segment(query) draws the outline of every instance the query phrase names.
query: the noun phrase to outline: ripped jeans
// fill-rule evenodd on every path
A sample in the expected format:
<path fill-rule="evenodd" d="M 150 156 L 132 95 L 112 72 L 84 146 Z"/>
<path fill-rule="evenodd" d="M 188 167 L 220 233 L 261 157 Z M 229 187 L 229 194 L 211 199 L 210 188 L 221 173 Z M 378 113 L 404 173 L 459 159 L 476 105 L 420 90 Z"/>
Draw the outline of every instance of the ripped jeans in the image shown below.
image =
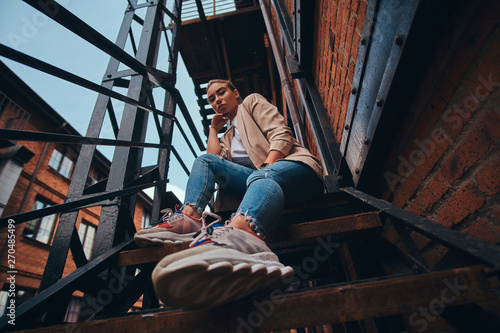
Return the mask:
<path fill-rule="evenodd" d="M 277 222 L 285 205 L 303 203 L 323 193 L 323 182 L 310 167 L 299 162 L 284 160 L 280 160 L 260 170 L 253 169 L 225 160 L 214 154 L 205 154 L 198 157 L 194 162 L 190 176 L 187 183 L 184 205 L 190 205 L 196 210 L 200 212 L 204 210 L 215 191 L 215 183 L 227 194 L 241 201 L 235 216 L 244 214 L 250 226 L 256 233 L 263 235 L 267 232 L 274 222 Z"/>

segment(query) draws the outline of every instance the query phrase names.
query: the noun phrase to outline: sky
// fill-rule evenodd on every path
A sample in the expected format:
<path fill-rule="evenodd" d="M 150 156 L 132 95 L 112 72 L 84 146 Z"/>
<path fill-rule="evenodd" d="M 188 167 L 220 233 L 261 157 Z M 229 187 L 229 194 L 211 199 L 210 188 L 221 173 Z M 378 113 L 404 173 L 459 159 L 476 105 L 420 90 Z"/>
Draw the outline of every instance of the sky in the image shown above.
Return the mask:
<path fill-rule="evenodd" d="M 96 83 L 101 84 L 110 56 L 103 52 L 20 0 L 0 0 L 0 43 Z M 2 61 L 69 123 L 73 127 L 81 134 L 85 135 L 98 94 L 94 92 L 2 57 Z M 114 43 L 127 5 L 127 0 L 59 0 L 58 3 L 77 16 Z M 178 79 L 176 86 L 181 93 L 201 137 L 205 140 L 202 130 L 201 119 L 192 81 L 188 75 L 181 58 L 179 58 Z M 172 154 L 169 176 L 169 188 L 183 201 L 183 191 L 188 177 Z M 174 145 L 189 169 L 195 159 L 178 130 L 174 130 Z M 155 165 L 157 160 L 157 149 L 146 148 L 143 160 L 143 166 Z M 167 62 L 165 42 L 163 38 L 159 56 L 158 68 L 167 71 Z M 150 120 L 146 142 L 159 142 L 150 114 Z M 101 132 L 101 138 L 114 138 L 109 120 L 107 117 Z M 154 92 L 156 108 L 162 110 L 164 93 L 158 87 Z M 113 156 L 113 147 L 98 146 L 98 149 L 111 161 Z M 113 104 L 119 123 L 123 109 L 123 103 L 114 100 Z M 189 129 L 185 123 L 179 110 L 176 111 L 184 130 L 188 133 Z M 140 35 L 140 25 L 135 25 L 134 34 L 137 42 Z M 199 155 L 194 139 L 188 134 L 194 147 Z M 126 95 L 126 89 L 115 89 L 120 93 Z M 143 17 L 145 9 L 135 12 Z M 131 53 L 130 42 L 125 49 Z M 169 0 L 166 6 L 171 9 L 171 1 Z M 127 69 L 124 65 L 119 69 Z M 168 16 L 165 22 L 169 22 Z"/>

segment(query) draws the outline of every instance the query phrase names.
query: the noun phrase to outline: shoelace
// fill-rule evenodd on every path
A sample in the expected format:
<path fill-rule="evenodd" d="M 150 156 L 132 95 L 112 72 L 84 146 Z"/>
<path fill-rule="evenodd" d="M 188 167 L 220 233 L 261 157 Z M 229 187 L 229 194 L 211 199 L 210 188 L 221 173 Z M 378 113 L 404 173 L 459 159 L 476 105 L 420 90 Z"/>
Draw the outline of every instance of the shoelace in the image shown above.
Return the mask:
<path fill-rule="evenodd" d="M 226 232 L 227 232 L 229 227 L 224 226 L 216 227 L 217 224 L 222 224 L 220 216 L 217 215 L 210 212 L 203 212 L 202 217 L 202 228 L 200 229 L 193 235 L 194 239 L 190 244 L 189 247 L 192 247 L 206 239 L 210 239 L 219 237 Z M 206 216 L 210 216 L 217 219 L 206 226 Z"/>

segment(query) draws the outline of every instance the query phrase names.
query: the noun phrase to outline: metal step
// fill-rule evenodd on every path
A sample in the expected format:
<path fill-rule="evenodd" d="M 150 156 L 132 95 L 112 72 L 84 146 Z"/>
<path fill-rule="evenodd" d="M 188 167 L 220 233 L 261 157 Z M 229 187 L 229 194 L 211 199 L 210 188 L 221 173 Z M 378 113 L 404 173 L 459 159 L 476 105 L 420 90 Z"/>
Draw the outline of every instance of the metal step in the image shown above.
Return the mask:
<path fill-rule="evenodd" d="M 435 319 L 436 313 L 443 314 L 450 309 L 473 303 L 499 302 L 493 293 L 490 285 L 489 268 L 482 265 L 469 267 L 428 273 L 374 279 L 321 287 L 299 292 L 276 292 L 269 297 L 248 299 L 228 304 L 218 308 L 205 311 L 187 312 L 174 309 L 164 309 L 156 312 L 133 314 L 88 322 L 54 326 L 31 330 L 25 332 L 56 332 L 69 327 L 75 332 L 139 332 L 145 330 L 149 332 L 264 332 L 364 320 L 372 318 L 395 315 L 403 313 L 421 321 Z M 475 322 L 476 327 L 490 328 L 496 323 L 492 320 L 484 323 Z"/>

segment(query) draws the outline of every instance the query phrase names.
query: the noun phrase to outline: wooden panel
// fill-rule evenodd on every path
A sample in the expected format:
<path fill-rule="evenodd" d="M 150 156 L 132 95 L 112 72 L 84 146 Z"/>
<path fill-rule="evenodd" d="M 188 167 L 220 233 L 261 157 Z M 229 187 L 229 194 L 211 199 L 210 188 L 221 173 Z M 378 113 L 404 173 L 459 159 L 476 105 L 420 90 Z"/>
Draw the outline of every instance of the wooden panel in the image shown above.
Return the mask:
<path fill-rule="evenodd" d="M 230 304 L 208 311 L 186 312 L 175 310 L 123 317 L 35 330 L 37 332 L 56 332 L 71 328 L 69 331 L 96 332 L 167 332 L 208 332 L 239 331 L 243 332 L 279 330 L 352 321 L 405 313 L 418 313 L 421 308 L 429 310 L 427 316 L 434 316 L 433 311 L 442 311 L 442 307 L 446 307 L 494 300 L 498 303 L 485 276 L 486 266 L 476 266 L 437 272 L 368 281 L 301 292 L 282 294 L 276 290 L 273 297 L 243 301 Z"/>
<path fill-rule="evenodd" d="M 266 240 L 272 249 L 282 248 L 292 245 L 291 242 L 316 237 L 331 235 L 333 240 L 339 240 L 354 236 L 381 227 L 381 223 L 377 213 L 371 212 L 362 214 L 337 218 L 327 219 L 312 222 L 302 223 L 270 230 Z M 118 262 L 118 267 L 158 261 L 167 255 L 173 253 L 186 249 L 189 243 L 168 244 L 163 246 L 124 251 L 120 254 Z"/>

